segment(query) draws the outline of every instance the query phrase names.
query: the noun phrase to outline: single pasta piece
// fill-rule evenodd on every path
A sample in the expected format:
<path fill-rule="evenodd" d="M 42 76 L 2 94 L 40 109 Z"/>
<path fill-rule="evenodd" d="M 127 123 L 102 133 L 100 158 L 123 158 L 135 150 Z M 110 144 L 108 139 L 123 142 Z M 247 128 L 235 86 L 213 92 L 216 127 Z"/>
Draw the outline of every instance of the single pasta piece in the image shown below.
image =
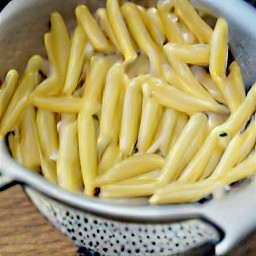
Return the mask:
<path fill-rule="evenodd" d="M 115 35 L 118 44 L 122 54 L 124 55 L 126 63 L 130 63 L 136 59 L 137 55 L 131 38 L 127 28 L 124 20 L 122 16 L 119 4 L 119 0 L 107 0 L 106 3 L 107 16 L 110 24 Z"/>
<path fill-rule="evenodd" d="M 222 78 L 225 76 L 227 67 L 228 49 L 228 27 L 227 23 L 224 19 L 220 18 L 219 18 L 216 23 L 211 42 L 211 47 L 210 58 L 209 69 L 212 77 L 223 94 L 224 94 L 224 88 L 220 87 L 220 86 L 217 79 Z"/>
<path fill-rule="evenodd" d="M 76 88 L 77 85 L 82 71 L 85 58 L 84 51 L 87 41 L 87 39 L 84 32 L 80 26 L 77 26 L 74 32 L 74 34 L 71 41 L 71 48 L 70 53 L 67 70 L 66 79 L 65 81 L 64 90 L 63 90 L 66 95 L 71 95 Z"/>
<path fill-rule="evenodd" d="M 168 109 L 165 109 L 161 120 L 153 143 L 147 151 L 147 153 L 154 153 L 158 151 L 159 149 L 162 154 L 162 155 L 166 156 L 170 148 L 174 133 L 176 122 L 177 122 L 178 114 L 176 111 L 166 108 Z"/>
<path fill-rule="evenodd" d="M 256 142 L 255 121 L 254 119 L 254 121 L 250 123 L 248 128 L 244 131 L 243 130 L 238 132 L 230 142 L 225 151 L 218 165 L 212 174 L 212 177 L 217 177 L 224 176 L 227 172 L 230 169 L 240 162 L 238 161 L 242 158 L 245 158 L 240 156 L 244 155 L 247 156 L 251 151 Z M 242 152 L 241 150 L 242 146 L 244 151 Z"/>
<path fill-rule="evenodd" d="M 212 98 L 221 103 L 225 103 L 223 96 L 219 89 L 213 80 L 211 76 L 206 70 L 204 67 L 197 66 L 193 66 L 192 65 L 191 70 L 195 78 L 197 79 L 199 83 L 203 85 L 206 90 L 211 94 Z"/>
<path fill-rule="evenodd" d="M 106 9 L 104 8 L 100 8 L 96 11 L 95 16 L 96 14 L 96 19 L 98 19 L 99 26 L 100 26 L 102 30 L 110 40 L 113 44 L 115 46 L 116 50 L 120 52 L 119 45 L 118 45 L 116 37 L 112 28 L 109 22 L 107 15 Z"/>
<path fill-rule="evenodd" d="M 101 56 L 96 56 L 98 55 L 91 57 L 90 63 L 89 72 L 86 79 L 83 100 L 87 103 L 86 105 L 87 111 L 92 112 L 90 113 L 95 114 L 98 110 L 99 104 L 101 103 L 102 95 L 106 79 L 106 76 L 109 69 L 113 63 L 114 59 L 108 58 Z"/>
<path fill-rule="evenodd" d="M 207 66 L 209 65 L 210 53 L 210 46 L 207 44 L 195 44 L 191 45 L 185 44 L 180 44 L 168 43 L 164 46 L 165 52 L 168 55 L 174 56 L 177 59 L 188 64 L 192 64 L 196 65 Z"/>
<path fill-rule="evenodd" d="M 36 111 L 34 107 L 33 106 L 29 106 L 24 110 L 23 115 L 21 122 L 21 133 L 20 146 L 22 157 L 22 164 L 26 167 L 33 170 L 35 168 L 39 168 L 40 164 L 39 141 L 38 136 L 38 130 L 36 122 Z"/>
<path fill-rule="evenodd" d="M 141 50 L 146 53 L 149 58 L 151 66 L 152 72 L 159 75 L 162 73 L 161 68 L 160 55 L 158 47 L 154 42 L 147 31 L 143 22 L 141 19 L 140 14 L 138 10 L 136 5 L 132 3 L 126 3 L 122 6 L 121 10 L 130 31 L 134 39 L 138 45 Z"/>
<path fill-rule="evenodd" d="M 49 70 L 49 76 L 43 81 L 39 84 L 31 94 L 31 98 L 37 95 L 58 95 L 61 90 L 60 85 L 61 87 L 60 75 L 58 74 L 57 59 L 56 55 L 54 51 L 52 40 L 52 34 L 50 33 L 46 33 L 44 37 L 44 41 L 46 50 L 50 65 Z"/>
<path fill-rule="evenodd" d="M 61 91 L 64 85 L 68 63 L 70 51 L 70 37 L 67 28 L 63 19 L 59 13 L 55 12 L 51 14 L 51 34 L 52 46 L 53 54 L 55 55 L 57 70 L 61 82 L 59 85 L 59 90 Z"/>
<path fill-rule="evenodd" d="M 164 42 L 166 41 L 166 37 L 164 31 L 158 12 L 156 8 L 148 8 L 146 11 L 146 12 L 148 19 L 149 22 L 147 23 L 148 29 L 150 33 L 151 36 L 154 40 L 159 46 L 163 46 Z"/>
<path fill-rule="evenodd" d="M 59 186 L 64 189 L 72 192 L 76 192 L 81 191 L 83 187 L 83 183 L 80 164 L 78 145 L 78 137 L 76 117 L 75 115 L 61 114 L 60 137 L 60 143 L 59 152 L 57 160 L 57 178 Z"/>
<path fill-rule="evenodd" d="M 108 170 L 117 163 L 118 163 L 122 160 L 122 156 L 119 147 L 113 144 L 110 144 L 106 149 L 103 154 L 101 159 L 98 165 L 98 173 L 101 174 Z"/>
<path fill-rule="evenodd" d="M 81 5 L 76 8 L 76 17 L 80 24 L 83 28 L 86 34 L 94 48 L 98 51 L 101 52 L 108 54 L 114 53 L 114 48 L 107 39 L 94 18 L 89 11 L 87 6 L 83 5 Z"/>
<path fill-rule="evenodd" d="M 215 189 L 219 187 L 222 187 L 224 185 L 222 183 L 216 180 L 206 180 L 191 184 L 182 184 L 170 187 L 171 186 L 164 188 L 158 190 L 149 200 L 151 204 L 160 204 L 181 203 L 188 203 L 200 200 L 202 198 L 210 194 Z"/>
<path fill-rule="evenodd" d="M 56 118 L 54 113 L 40 109 L 38 109 L 37 114 L 37 123 L 39 139 L 40 144 L 41 154 L 45 160 L 46 161 L 51 159 L 52 160 L 56 160 L 58 153 L 59 145 L 57 127 Z"/>
<path fill-rule="evenodd" d="M 89 113 L 84 110 L 79 113 L 77 121 L 78 129 L 79 152 L 83 181 L 85 187 L 85 191 L 88 196 L 93 196 L 95 188 L 95 181 L 97 174 L 97 146 L 96 131 L 93 116 Z"/>
<path fill-rule="evenodd" d="M 160 104 L 166 107 L 171 108 L 178 111 L 190 114 L 201 112 L 206 112 L 210 111 L 214 112 L 227 113 L 228 111 L 225 106 L 219 105 L 220 104 L 213 105 L 207 101 L 202 100 L 192 96 L 170 86 L 161 80 L 157 79 L 150 78 L 149 83 L 145 86 L 149 86 L 153 96 L 158 100 Z"/>
<path fill-rule="evenodd" d="M 175 0 L 174 2 L 175 8 L 177 14 L 185 24 L 198 39 L 200 43 L 209 43 L 211 40 L 212 34 L 212 30 L 210 26 L 199 16 L 197 12 L 188 0 L 184 0 L 180 1 L 179 0 Z"/>
<path fill-rule="evenodd" d="M 97 177 L 95 184 L 99 186 L 101 186 L 107 184 L 112 183 L 123 180 L 154 170 L 159 169 L 163 167 L 165 161 L 164 160 L 161 156 L 154 154 L 136 154 L 126 159 L 125 159 L 119 163 L 114 166 L 110 169 L 102 174 L 101 176 Z"/>
<path fill-rule="evenodd" d="M 157 3 L 157 9 L 162 25 L 164 29 L 165 34 L 169 42 L 178 43 L 183 43 L 183 37 L 179 28 L 178 23 L 178 17 L 172 13 L 171 12 L 174 6 L 173 1 L 169 0 L 167 1 L 163 0 L 159 0 Z"/>
<path fill-rule="evenodd" d="M 14 94 L 19 82 L 19 75 L 17 71 L 13 69 L 7 73 L 7 74 L 3 84 L 0 90 L 0 104 L 1 108 L 0 113 L 0 120 L 1 120 Z"/>
<path fill-rule="evenodd" d="M 84 101 L 79 97 L 75 96 L 47 97 L 34 96 L 33 98 L 30 98 L 30 102 L 33 103 L 36 107 L 41 108 L 46 111 L 61 113 L 65 113 L 74 114 L 79 112 L 84 104 Z"/>
<path fill-rule="evenodd" d="M 230 103 L 233 103 L 232 109 L 236 109 L 242 102 L 245 98 L 246 97 L 245 92 L 245 88 L 242 77 L 240 68 L 237 63 L 236 61 L 235 61 L 230 64 L 229 69 L 230 73 L 227 79 L 228 79 L 228 87 L 232 88 L 233 94 L 230 96 L 232 96 L 232 100 L 230 100 Z"/>
<path fill-rule="evenodd" d="M 138 78 L 130 81 L 125 93 L 124 100 L 122 119 L 120 135 L 120 149 L 123 155 L 127 156 L 131 154 L 138 137 L 140 121 L 141 120 L 142 102 L 142 96 L 141 87 L 142 79 Z"/>
<path fill-rule="evenodd" d="M 159 119 L 159 114 L 162 108 L 159 104 L 156 99 L 151 97 L 150 92 L 149 90 L 148 92 L 148 88 L 149 87 L 142 85 L 143 95 L 142 112 L 141 117 L 140 128 L 138 136 L 138 141 L 137 146 L 140 153 L 145 153 L 148 149 L 151 144 L 154 137 Z"/>
<path fill-rule="evenodd" d="M 103 185 L 101 189 L 100 197 L 105 198 L 131 198 L 138 197 L 149 196 L 153 194 L 157 187 L 155 181 L 146 181 L 142 180 L 144 181 L 137 181 L 131 183 L 127 183 L 124 181 L 111 184 Z"/>
<path fill-rule="evenodd" d="M 101 154 L 105 149 L 109 143 L 113 142 L 113 137 L 115 137 L 114 133 L 113 125 L 115 116 L 119 102 L 120 95 L 124 84 L 124 66 L 118 63 L 113 65 L 108 72 L 106 79 L 106 84 L 104 90 L 102 102 L 102 107 L 100 125 L 100 133 L 98 139 L 98 150 Z M 117 136 L 118 137 L 119 133 Z"/>
<path fill-rule="evenodd" d="M 159 182 L 161 185 L 165 185 L 172 181 L 175 176 L 177 177 L 178 175 L 176 171 L 180 161 L 185 153 L 187 148 L 192 142 L 197 133 L 201 131 L 207 124 L 207 116 L 203 114 L 196 114 L 190 117 L 190 119 L 177 140 L 170 151 L 167 156 L 165 165 L 159 178 Z"/>

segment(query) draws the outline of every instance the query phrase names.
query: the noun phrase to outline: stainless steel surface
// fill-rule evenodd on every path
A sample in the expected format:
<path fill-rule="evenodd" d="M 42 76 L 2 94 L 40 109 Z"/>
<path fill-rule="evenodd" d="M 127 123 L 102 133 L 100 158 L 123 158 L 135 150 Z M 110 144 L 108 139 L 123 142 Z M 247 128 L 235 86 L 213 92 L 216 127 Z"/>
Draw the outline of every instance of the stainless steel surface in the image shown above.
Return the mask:
<path fill-rule="evenodd" d="M 252 182 L 245 187 L 238 188 L 222 198 L 214 200 L 203 205 L 195 204 L 160 206 L 150 206 L 140 201 L 133 201 L 128 205 L 119 201 L 113 201 L 109 202 L 70 193 L 62 190 L 58 187 L 49 183 L 42 177 L 25 169 L 16 163 L 10 156 L 3 140 L 0 140 L 0 147 L 1 160 L 0 165 L 0 171 L 13 178 L 25 183 L 49 196 L 67 204 L 88 212 L 114 219 L 144 222 L 165 222 L 197 217 L 209 220 L 221 228 L 225 232 L 225 238 L 216 246 L 216 251 L 220 256 L 225 253 L 255 227 L 256 220 L 255 197 L 255 182 Z M 32 54 L 44 54 L 42 34 L 48 30 L 49 14 L 54 11 L 59 11 L 67 21 L 70 29 L 75 26 L 74 7 L 80 3 L 88 4 L 93 9 L 104 1 L 68 0 L 57 0 L 13 0 L 0 14 L 0 78 L 3 78 L 8 69 L 15 67 L 21 71 Z M 213 14 L 223 16 L 228 20 L 230 27 L 230 42 L 234 53 L 238 58 L 240 64 L 244 65 L 243 69 L 245 81 L 249 84 L 255 80 L 256 49 L 255 12 L 238 0 L 228 0 L 224 1 L 218 0 L 193 0 L 193 2 Z M 228 214 L 232 209 L 233 215 Z M 235 223 L 233 229 L 231 223 Z"/>

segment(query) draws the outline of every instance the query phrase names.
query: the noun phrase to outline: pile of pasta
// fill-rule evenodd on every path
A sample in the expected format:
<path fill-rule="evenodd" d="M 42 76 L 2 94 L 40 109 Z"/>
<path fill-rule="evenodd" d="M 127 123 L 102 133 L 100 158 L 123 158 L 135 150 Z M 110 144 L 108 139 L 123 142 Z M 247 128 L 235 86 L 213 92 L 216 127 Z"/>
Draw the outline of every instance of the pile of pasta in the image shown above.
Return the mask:
<path fill-rule="evenodd" d="M 256 171 L 255 145 L 256 137 L 255 127 L 256 85 L 254 84 L 246 95 L 240 69 L 236 60 L 228 65 L 228 23 L 221 17 L 214 24 L 205 13 L 195 10 L 188 0 L 159 0 L 155 7 L 146 8 L 130 2 L 121 3 L 117 0 L 107 0 L 105 8 L 97 9 L 93 15 L 86 6 L 81 5 L 76 8 L 77 25 L 74 31 L 70 34 L 60 13 L 52 13 L 50 19 L 50 31 L 44 35 L 44 40 L 47 58 L 36 55 L 29 60 L 24 74 L 20 77 L 15 69 L 9 71 L 1 88 L 1 138 L 6 137 L 12 156 L 26 168 L 42 173 L 46 179 L 71 192 L 85 192 L 89 197 L 97 193 L 99 197 L 118 198 L 149 197 L 149 203 L 156 204 L 193 202 L 203 198 L 219 188 L 253 175 Z"/>

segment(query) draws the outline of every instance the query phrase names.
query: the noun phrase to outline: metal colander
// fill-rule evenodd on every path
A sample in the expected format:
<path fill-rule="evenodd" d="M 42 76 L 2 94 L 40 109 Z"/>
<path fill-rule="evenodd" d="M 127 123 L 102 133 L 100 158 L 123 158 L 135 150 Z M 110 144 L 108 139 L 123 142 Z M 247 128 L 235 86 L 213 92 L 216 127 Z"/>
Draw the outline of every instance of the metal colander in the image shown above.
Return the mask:
<path fill-rule="evenodd" d="M 224 191 L 221 197 L 195 204 L 156 206 L 147 205 L 144 200 L 120 201 L 108 201 L 70 193 L 46 181 L 43 177 L 20 166 L 11 158 L 4 140 L 0 140 L 0 146 L 1 160 L 0 171 L 10 177 L 23 183 L 26 192 L 41 213 L 49 219 L 53 225 L 73 240 L 77 245 L 88 249 L 88 253 L 95 251 L 94 255 L 108 255 L 112 256 L 127 255 L 157 255 L 161 256 L 183 254 L 191 255 L 195 248 L 200 248 L 193 255 L 199 255 L 210 251 L 215 245 L 215 252 L 221 256 L 228 251 L 240 240 L 256 227 L 256 179 L 241 183 L 228 191 Z M 93 0 L 12 0 L 0 14 L 0 77 L 3 78 L 7 71 L 14 67 L 22 72 L 28 59 L 35 53 L 44 55 L 42 36 L 48 30 L 49 14 L 54 11 L 59 11 L 67 22 L 71 30 L 75 25 L 74 8 L 81 3 L 88 5 L 92 11 L 103 5 L 105 1 Z M 220 0 L 192 0 L 193 4 L 217 16 L 224 16 L 229 24 L 230 42 L 233 53 L 241 64 L 246 84 L 251 84 L 256 77 L 253 68 L 256 64 L 256 42 L 255 11 L 241 0 L 224 1 Z M 156 1 L 136 1 L 143 5 L 151 5 Z M 239 12 L 240 18 L 236 19 Z M 207 245 L 209 249 L 203 249 Z"/>

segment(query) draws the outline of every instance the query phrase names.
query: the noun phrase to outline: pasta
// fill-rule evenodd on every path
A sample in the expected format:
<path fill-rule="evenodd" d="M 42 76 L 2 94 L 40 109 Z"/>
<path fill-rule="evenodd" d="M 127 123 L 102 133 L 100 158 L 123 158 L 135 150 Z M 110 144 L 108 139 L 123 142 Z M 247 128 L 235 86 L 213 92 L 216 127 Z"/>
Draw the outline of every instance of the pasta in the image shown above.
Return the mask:
<path fill-rule="evenodd" d="M 228 66 L 228 24 L 223 18 L 218 18 L 214 28 L 207 23 L 207 19 L 196 10 L 188 0 L 159 0 L 155 6 L 148 8 L 131 3 L 117 0 L 106 0 L 106 8 L 102 7 L 92 14 L 86 5 L 79 5 L 75 11 L 77 23 L 73 32 L 69 31 L 60 13 L 55 12 L 50 15 L 51 29 L 44 36 L 46 59 L 38 55 L 32 56 L 28 61 L 24 74 L 19 74 L 14 68 L 8 72 L 1 87 L 0 96 L 0 137 L 5 138 L 14 159 L 27 168 L 40 173 L 49 181 L 68 191 L 103 198 L 127 198 L 140 197 L 147 198 L 150 204 L 187 203 L 197 201 L 234 182 L 250 177 L 256 173 L 256 125 L 256 84 L 252 85 L 246 95 L 240 68 L 235 60 Z"/>

